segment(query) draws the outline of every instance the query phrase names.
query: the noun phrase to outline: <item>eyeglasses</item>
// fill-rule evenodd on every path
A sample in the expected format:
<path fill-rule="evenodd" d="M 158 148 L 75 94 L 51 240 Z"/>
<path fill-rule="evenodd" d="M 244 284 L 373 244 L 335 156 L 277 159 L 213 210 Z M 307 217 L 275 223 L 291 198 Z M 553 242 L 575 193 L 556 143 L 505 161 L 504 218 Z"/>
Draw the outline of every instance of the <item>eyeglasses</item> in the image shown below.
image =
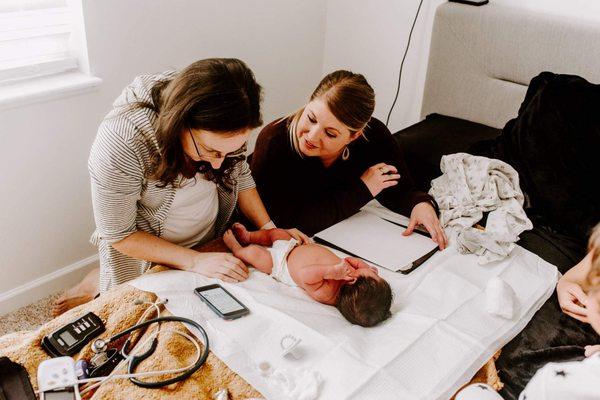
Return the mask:
<path fill-rule="evenodd" d="M 188 128 L 188 132 L 191 138 L 198 156 L 199 158 L 204 159 L 220 159 L 240 157 L 243 153 L 245 149 L 244 150 L 244 146 L 234 152 L 223 155 L 219 152 L 212 152 L 213 154 L 208 155 L 204 155 L 200 153 L 197 143 L 192 133 L 191 128 Z M 201 147 L 206 150 L 207 153 L 212 153 L 207 149 L 200 143 Z"/>

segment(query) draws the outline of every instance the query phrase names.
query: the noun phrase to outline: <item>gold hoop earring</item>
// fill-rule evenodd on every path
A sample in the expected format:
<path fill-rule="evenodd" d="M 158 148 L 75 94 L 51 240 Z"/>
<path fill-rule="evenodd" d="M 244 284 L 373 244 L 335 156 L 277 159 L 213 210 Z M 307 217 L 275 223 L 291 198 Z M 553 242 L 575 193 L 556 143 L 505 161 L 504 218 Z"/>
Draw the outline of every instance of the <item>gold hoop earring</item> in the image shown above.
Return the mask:
<path fill-rule="evenodd" d="M 346 161 L 349 157 L 350 155 L 350 151 L 348 147 L 346 146 L 343 151 L 342 154 L 342 160 Z"/>

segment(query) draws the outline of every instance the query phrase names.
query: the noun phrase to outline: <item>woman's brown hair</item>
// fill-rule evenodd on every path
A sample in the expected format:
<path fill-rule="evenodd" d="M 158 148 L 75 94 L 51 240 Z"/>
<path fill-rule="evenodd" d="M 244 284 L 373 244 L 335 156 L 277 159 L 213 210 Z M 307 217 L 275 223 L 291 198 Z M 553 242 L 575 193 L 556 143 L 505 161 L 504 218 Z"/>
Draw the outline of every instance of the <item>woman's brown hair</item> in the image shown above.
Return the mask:
<path fill-rule="evenodd" d="M 335 118 L 345 125 L 352 134 L 364 129 L 371 118 L 375 107 L 375 96 L 374 91 L 363 75 L 344 70 L 337 70 L 325 76 L 318 85 L 311 95 L 310 100 L 320 99 L 324 101 Z M 291 115 L 288 128 L 294 149 L 299 153 L 298 146 L 298 139 L 295 133 L 297 123 L 304 110 L 304 107 Z"/>
<path fill-rule="evenodd" d="M 231 174 L 236 164 L 245 158 L 242 151 L 238 157 L 227 157 L 219 170 L 214 170 L 207 161 L 196 162 L 185 154 L 180 137 L 182 131 L 190 129 L 200 129 L 227 135 L 246 129 L 253 129 L 263 125 L 260 111 L 261 89 L 252 72 L 243 62 L 237 59 L 213 58 L 196 61 L 181 71 L 171 80 L 158 82 L 151 90 L 152 103 L 133 103 L 132 108 L 144 107 L 152 109 L 158 116 L 154 125 L 155 133 L 159 148 L 158 154 L 154 154 L 154 163 L 146 175 L 161 182 L 160 186 L 177 185 L 180 174 L 189 179 L 199 172 L 204 173 L 207 179 L 228 187 L 232 185 Z"/>

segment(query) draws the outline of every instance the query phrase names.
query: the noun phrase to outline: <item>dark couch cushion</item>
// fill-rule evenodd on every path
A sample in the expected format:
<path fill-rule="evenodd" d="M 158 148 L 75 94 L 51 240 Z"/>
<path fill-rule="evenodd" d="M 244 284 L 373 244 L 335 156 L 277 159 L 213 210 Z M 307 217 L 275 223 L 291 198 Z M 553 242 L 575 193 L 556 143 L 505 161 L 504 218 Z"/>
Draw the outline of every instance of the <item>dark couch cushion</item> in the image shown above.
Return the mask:
<path fill-rule="evenodd" d="M 442 174 L 439 167 L 442 155 L 460 152 L 466 152 L 469 147 L 475 143 L 483 140 L 494 139 L 500 134 L 501 130 L 477 123 L 438 114 L 430 114 L 422 121 L 393 134 L 405 155 L 408 168 L 418 188 L 426 193 L 430 187 L 430 181 Z"/>

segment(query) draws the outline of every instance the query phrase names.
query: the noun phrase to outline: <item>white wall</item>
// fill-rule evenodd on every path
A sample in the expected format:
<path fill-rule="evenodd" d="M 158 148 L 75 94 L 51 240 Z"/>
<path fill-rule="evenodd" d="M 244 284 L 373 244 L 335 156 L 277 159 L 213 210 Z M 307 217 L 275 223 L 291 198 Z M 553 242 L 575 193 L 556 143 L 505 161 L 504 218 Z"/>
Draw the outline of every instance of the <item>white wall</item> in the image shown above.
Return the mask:
<path fill-rule="evenodd" d="M 398 73 L 412 23 L 419 4 L 419 0 L 377 0 L 363 1 L 327 0 L 327 13 L 323 68 L 325 74 L 337 69 L 349 69 L 357 73 L 363 73 L 376 92 L 376 105 L 375 116 L 384 122 L 393 101 L 397 85 Z M 393 132 L 419 121 L 432 26 L 435 10 L 444 0 L 424 0 L 413 34 L 409 51 L 404 66 L 400 94 L 390 119 L 389 128 Z"/>
<path fill-rule="evenodd" d="M 237 57 L 247 62 L 264 88 L 263 116 L 266 123 L 297 108 L 305 101 L 324 74 L 341 67 L 365 74 L 377 94 L 376 116 L 384 121 L 395 94 L 398 70 L 418 0 L 373 0 L 368 2 L 340 0 L 311 0 L 298 2 L 271 0 L 217 2 L 205 0 L 83 0 L 83 7 L 91 72 L 104 80 L 99 90 L 89 93 L 0 111 L 0 245 L 0 314 L 7 309 L 3 306 L 17 292 L 19 299 L 33 300 L 58 286 L 47 286 L 44 291 L 28 290 L 42 281 L 94 262 L 96 249 L 87 242 L 94 228 L 87 168 L 87 157 L 99 123 L 115 97 L 138 74 L 182 67 L 197 59 L 209 57 Z M 424 0 L 405 65 L 400 96 L 390 122 L 390 129 L 394 131 L 418 121 L 434 10 L 443 0 Z M 63 286 L 77 280 L 81 275 L 70 274 L 70 278 L 58 277 Z"/>
<path fill-rule="evenodd" d="M 263 114 L 265 123 L 298 107 L 322 75 L 326 4 L 319 0 L 284 2 L 273 0 L 237 1 L 233 2 L 200 0 L 83 0 L 91 72 L 104 80 L 98 91 L 71 97 L 0 111 L 0 291 L 0 303 L 18 288 L 46 275 L 87 260 L 96 254 L 96 249 L 87 242 L 94 228 L 86 159 L 99 122 L 123 87 L 138 74 L 182 67 L 197 59 L 212 57 L 237 57 L 247 62 L 264 88 Z M 34 300 L 45 293 L 32 290 L 28 299 Z"/>

